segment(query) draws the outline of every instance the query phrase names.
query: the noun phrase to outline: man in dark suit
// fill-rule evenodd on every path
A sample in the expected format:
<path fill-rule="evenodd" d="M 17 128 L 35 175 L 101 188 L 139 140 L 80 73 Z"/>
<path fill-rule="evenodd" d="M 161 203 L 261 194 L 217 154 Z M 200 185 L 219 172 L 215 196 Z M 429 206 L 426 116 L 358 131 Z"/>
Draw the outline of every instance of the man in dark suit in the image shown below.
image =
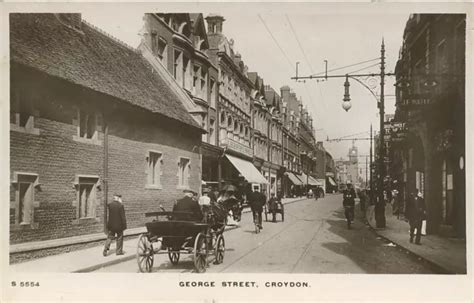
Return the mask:
<path fill-rule="evenodd" d="M 113 202 L 108 204 L 108 223 L 107 221 L 108 236 L 104 248 L 103 253 L 104 257 L 106 256 L 111 244 L 112 240 L 116 237 L 116 255 L 123 255 L 123 232 L 127 227 L 125 212 L 123 204 L 122 205 L 121 195 L 115 194 L 113 197 Z"/>
<path fill-rule="evenodd" d="M 415 229 L 416 233 L 415 243 L 421 246 L 421 235 L 422 223 L 426 216 L 426 205 L 422 194 L 418 189 L 416 195 L 412 193 L 408 202 L 407 209 L 410 228 L 410 243 L 412 243 L 415 236 Z"/>
<path fill-rule="evenodd" d="M 198 201 L 193 198 L 195 192 L 189 189 L 184 189 L 184 197 L 178 200 L 174 206 L 172 211 L 181 212 L 188 212 L 191 214 L 177 214 L 172 217 L 176 220 L 191 221 L 201 221 L 203 217 Z"/>
<path fill-rule="evenodd" d="M 262 221 L 262 217 L 263 207 L 266 202 L 266 198 L 262 188 L 262 192 L 259 192 L 257 187 L 255 187 L 254 190 L 249 196 L 248 200 L 253 214 L 254 222 L 256 221 L 260 229 L 263 229 Z"/>
<path fill-rule="evenodd" d="M 351 222 L 353 221 L 354 217 L 354 211 L 356 194 L 351 182 L 349 181 L 348 180 L 346 190 L 344 190 L 343 195 L 343 205 L 345 212 L 345 216 L 347 221 L 347 225 L 348 229 L 351 229 Z"/>

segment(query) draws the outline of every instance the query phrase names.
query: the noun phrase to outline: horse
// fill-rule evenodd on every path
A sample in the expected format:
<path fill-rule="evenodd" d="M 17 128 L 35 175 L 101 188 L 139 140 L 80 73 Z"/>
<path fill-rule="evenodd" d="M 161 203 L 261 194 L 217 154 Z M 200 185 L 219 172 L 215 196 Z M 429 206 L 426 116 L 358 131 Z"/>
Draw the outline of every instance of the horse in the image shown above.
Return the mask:
<path fill-rule="evenodd" d="M 223 232 L 225 227 L 227 223 L 228 217 L 229 212 L 232 212 L 232 216 L 235 221 L 240 222 L 242 214 L 242 209 L 241 204 L 239 200 L 233 197 L 232 197 L 223 201 L 217 202 L 211 202 L 211 204 L 206 212 L 207 214 L 205 217 L 207 222 L 211 224 L 214 229 L 219 230 L 220 233 Z"/>

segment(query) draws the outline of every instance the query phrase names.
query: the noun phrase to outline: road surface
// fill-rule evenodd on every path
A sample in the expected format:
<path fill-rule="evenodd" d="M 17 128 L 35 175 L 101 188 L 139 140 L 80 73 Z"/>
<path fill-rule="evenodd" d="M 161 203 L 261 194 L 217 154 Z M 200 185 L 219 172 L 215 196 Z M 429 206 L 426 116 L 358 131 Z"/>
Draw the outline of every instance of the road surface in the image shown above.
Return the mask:
<path fill-rule="evenodd" d="M 259 234 L 255 234 L 250 212 L 243 214 L 243 218 L 239 228 L 225 232 L 226 249 L 224 263 L 217 265 L 212 264 L 212 256 L 207 273 L 214 273 L 220 272 L 229 273 L 359 273 L 406 274 L 413 273 L 428 274 L 435 273 L 433 268 L 428 264 L 396 246 L 380 238 L 364 224 L 363 220 L 356 220 L 352 229 L 348 230 L 343 214 L 342 203 L 342 195 L 328 195 L 320 200 L 308 199 L 285 205 L 285 221 L 281 223 L 281 217 L 277 214 L 277 223 L 264 222 L 264 228 Z M 169 262 L 167 254 L 155 255 L 153 272 L 168 273 L 178 273 L 193 272 L 194 268 L 191 255 L 182 255 L 179 264 L 174 266 Z M 133 260 L 98 269 L 97 272 L 138 272 L 137 261 Z"/>

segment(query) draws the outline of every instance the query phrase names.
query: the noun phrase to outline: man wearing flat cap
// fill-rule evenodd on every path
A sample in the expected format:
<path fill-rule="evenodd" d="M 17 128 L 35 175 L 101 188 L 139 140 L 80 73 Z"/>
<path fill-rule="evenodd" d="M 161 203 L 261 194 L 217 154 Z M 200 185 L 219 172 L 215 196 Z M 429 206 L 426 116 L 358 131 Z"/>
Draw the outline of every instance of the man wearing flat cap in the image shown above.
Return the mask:
<path fill-rule="evenodd" d="M 104 257 L 106 256 L 111 244 L 112 240 L 116 237 L 116 255 L 123 255 L 123 232 L 127 227 L 125 212 L 124 207 L 122 203 L 122 198 L 120 194 L 114 194 L 112 202 L 108 204 L 108 219 L 107 223 L 108 235 L 107 240 L 104 247 L 103 253 Z"/>
<path fill-rule="evenodd" d="M 173 208 L 173 211 L 180 212 L 187 212 L 191 214 L 178 214 L 174 215 L 174 220 L 193 221 L 201 221 L 203 217 L 199 204 L 196 200 L 193 199 L 195 192 L 189 189 L 183 190 L 184 196 L 183 198 L 179 199 Z"/>

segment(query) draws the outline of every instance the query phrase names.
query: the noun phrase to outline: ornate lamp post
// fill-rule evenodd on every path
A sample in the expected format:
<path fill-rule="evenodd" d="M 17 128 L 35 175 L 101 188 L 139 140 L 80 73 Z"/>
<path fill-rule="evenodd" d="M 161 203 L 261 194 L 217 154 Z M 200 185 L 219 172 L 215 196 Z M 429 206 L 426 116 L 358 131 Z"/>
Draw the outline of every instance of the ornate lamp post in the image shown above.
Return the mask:
<path fill-rule="evenodd" d="M 350 87 L 349 78 L 350 78 L 356 81 L 366 88 L 374 97 L 376 99 L 380 117 L 379 150 L 379 158 L 378 171 L 379 175 L 378 180 L 378 200 L 375 205 L 375 211 L 376 227 L 380 228 L 384 228 L 386 224 L 385 215 L 384 187 L 385 171 L 384 161 L 385 157 L 384 126 L 384 92 L 385 76 L 393 76 L 396 74 L 390 73 L 385 73 L 385 47 L 383 39 L 381 46 L 380 69 L 380 74 L 361 74 L 327 75 L 327 70 L 325 76 L 313 76 L 299 77 L 297 72 L 296 77 L 290 78 L 298 81 L 300 79 L 318 79 L 339 78 L 346 78 L 344 85 L 344 96 L 342 104 L 342 108 L 347 112 L 351 107 L 349 88 Z M 378 98 L 374 91 L 359 79 L 357 79 L 363 77 L 380 77 L 380 98 Z"/>

